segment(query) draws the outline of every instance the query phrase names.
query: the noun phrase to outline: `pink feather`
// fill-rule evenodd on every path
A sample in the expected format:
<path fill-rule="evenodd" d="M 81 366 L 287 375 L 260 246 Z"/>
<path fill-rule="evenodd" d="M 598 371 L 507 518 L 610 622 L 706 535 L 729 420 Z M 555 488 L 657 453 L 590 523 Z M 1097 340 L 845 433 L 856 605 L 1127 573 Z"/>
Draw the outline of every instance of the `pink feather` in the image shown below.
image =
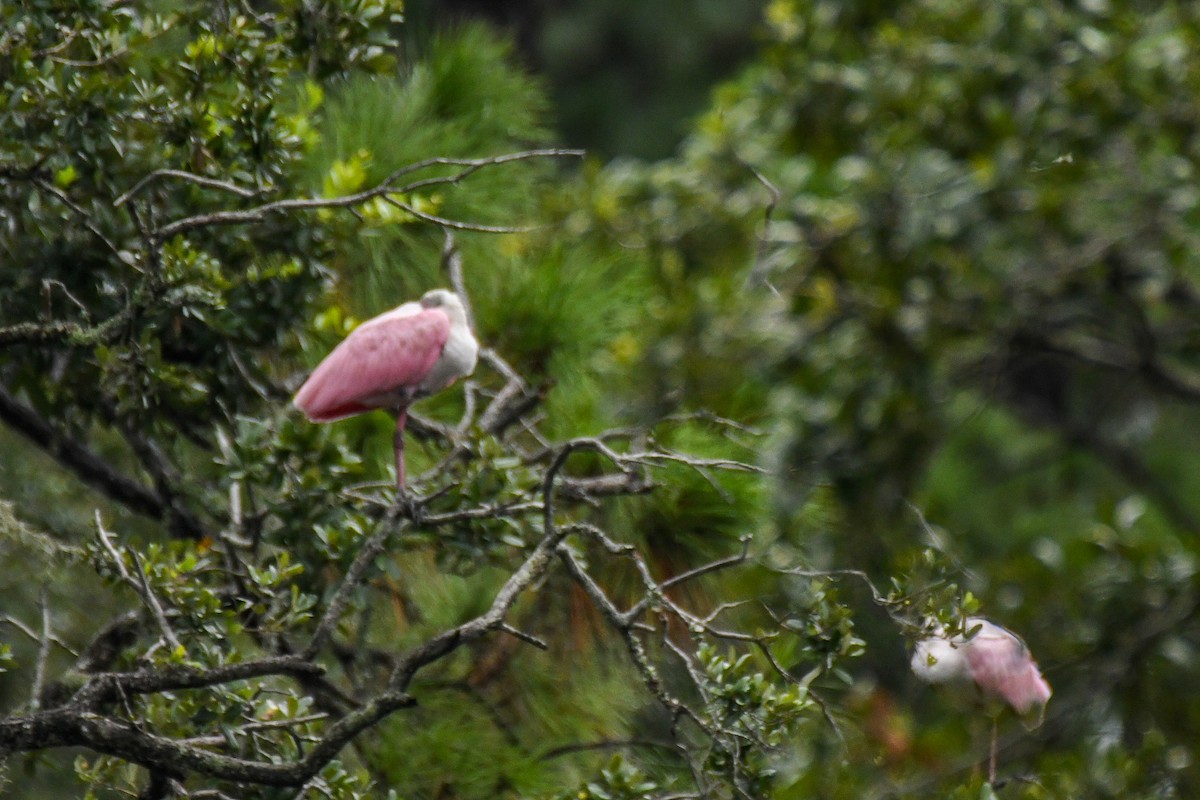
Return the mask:
<path fill-rule="evenodd" d="M 914 672 L 921 678 L 931 683 L 973 683 L 983 695 L 1002 699 L 1021 715 L 1026 714 L 1035 707 L 1044 707 L 1051 696 L 1051 688 L 1042 676 L 1025 643 L 1010 631 L 985 619 L 974 617 L 966 620 L 967 629 L 980 628 L 972 637 L 937 635 L 918 642 L 911 663 Z"/>
<path fill-rule="evenodd" d="M 1004 630 L 1002 634 L 980 633 L 963 648 L 972 678 L 984 694 L 1000 697 L 1020 714 L 1026 714 L 1036 706 L 1045 706 L 1051 695 L 1051 690 L 1023 642 Z"/>
<path fill-rule="evenodd" d="M 378 408 L 404 409 L 415 397 L 422 381 L 437 362 L 448 339 L 451 323 L 449 316 L 439 308 L 424 309 L 414 303 L 409 303 L 370 320 L 358 327 L 321 362 L 295 396 L 293 403 L 313 422 L 328 422 Z"/>

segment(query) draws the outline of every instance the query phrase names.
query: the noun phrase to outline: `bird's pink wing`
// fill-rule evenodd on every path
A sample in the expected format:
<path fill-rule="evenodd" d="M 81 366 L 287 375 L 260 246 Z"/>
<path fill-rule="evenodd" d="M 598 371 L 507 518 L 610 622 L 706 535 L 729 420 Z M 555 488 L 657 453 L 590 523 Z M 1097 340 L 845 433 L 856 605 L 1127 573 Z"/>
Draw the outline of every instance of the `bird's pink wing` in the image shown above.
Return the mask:
<path fill-rule="evenodd" d="M 980 634 L 968 642 L 964 649 L 970 668 L 972 677 L 984 693 L 1002 698 L 1020 714 L 1025 714 L 1036 706 L 1045 706 L 1051 694 L 1051 690 L 1023 642 L 1005 632 L 1004 634 Z"/>
<path fill-rule="evenodd" d="M 293 402 L 310 419 L 316 422 L 328 422 L 376 408 L 403 404 L 437 361 L 448 338 L 450 327 L 449 317 L 439 309 L 425 309 L 414 313 L 403 311 L 403 307 L 368 321 L 355 330 L 324 359 L 297 393 Z"/>

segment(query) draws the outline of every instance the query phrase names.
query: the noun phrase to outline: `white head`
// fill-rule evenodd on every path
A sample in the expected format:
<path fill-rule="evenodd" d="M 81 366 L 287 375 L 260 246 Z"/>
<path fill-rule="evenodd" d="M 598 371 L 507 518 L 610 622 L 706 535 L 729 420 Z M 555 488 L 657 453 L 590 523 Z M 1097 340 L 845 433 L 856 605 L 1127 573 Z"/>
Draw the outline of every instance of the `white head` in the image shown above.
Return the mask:
<path fill-rule="evenodd" d="M 449 317 L 452 324 L 466 326 L 468 323 L 464 305 L 456 293 L 447 289 L 435 289 L 427 292 L 422 296 L 419 302 L 422 307 L 427 309 L 434 308 L 441 308 Z"/>
<path fill-rule="evenodd" d="M 964 681 L 969 681 L 971 677 L 969 665 L 963 651 L 964 645 L 961 640 L 954 642 L 941 638 L 929 638 L 917 642 L 911 661 L 911 668 L 918 677 L 927 682 L 937 684 Z"/>
<path fill-rule="evenodd" d="M 982 618 L 974 617 L 965 619 L 965 629 L 968 634 L 973 634 L 969 639 L 961 634 L 951 636 L 940 626 L 929 636 L 917 642 L 911 661 L 911 668 L 918 677 L 927 682 L 936 684 L 972 680 L 971 670 L 967 653 L 981 636 L 1000 634 L 1004 629 Z"/>

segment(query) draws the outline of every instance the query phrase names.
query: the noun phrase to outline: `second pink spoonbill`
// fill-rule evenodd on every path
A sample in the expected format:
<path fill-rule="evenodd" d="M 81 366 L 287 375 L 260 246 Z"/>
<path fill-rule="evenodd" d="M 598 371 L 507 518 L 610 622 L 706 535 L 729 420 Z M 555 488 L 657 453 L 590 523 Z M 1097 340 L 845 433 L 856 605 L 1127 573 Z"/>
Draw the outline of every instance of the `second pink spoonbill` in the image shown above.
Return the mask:
<path fill-rule="evenodd" d="M 971 617 L 965 620 L 965 629 L 968 635 L 947 635 L 944 631 L 917 642 L 911 661 L 911 666 L 915 674 L 924 681 L 935 684 L 957 684 L 971 686 L 985 699 L 1002 700 L 1019 715 L 1025 715 L 1034 709 L 1043 710 L 1051 695 L 1051 688 L 1042 675 L 1025 644 L 1016 634 L 983 618 Z M 992 738 L 989 765 L 989 783 L 994 783 L 997 745 L 997 715 L 992 713 Z"/>

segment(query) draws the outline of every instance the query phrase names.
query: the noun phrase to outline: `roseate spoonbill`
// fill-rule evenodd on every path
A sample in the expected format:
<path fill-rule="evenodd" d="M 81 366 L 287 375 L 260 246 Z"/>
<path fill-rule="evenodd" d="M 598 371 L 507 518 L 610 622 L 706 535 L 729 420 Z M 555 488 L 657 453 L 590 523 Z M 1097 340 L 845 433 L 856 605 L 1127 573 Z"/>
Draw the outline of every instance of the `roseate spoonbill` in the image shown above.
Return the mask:
<path fill-rule="evenodd" d="M 1018 715 L 1025 715 L 1035 708 L 1042 711 L 1051 696 L 1051 688 L 1041 674 L 1026 645 L 1016 634 L 983 618 L 973 617 L 965 619 L 965 635 L 948 635 L 944 631 L 917 642 L 910 666 L 918 677 L 929 683 L 971 685 L 984 699 L 1005 701 Z M 989 783 L 994 783 L 997 745 L 998 709 L 993 709 L 991 749 L 989 763 Z"/>
<path fill-rule="evenodd" d="M 293 404 L 313 422 L 328 422 L 376 409 L 384 409 L 396 414 L 395 444 L 397 490 L 405 488 L 404 433 L 408 408 L 414 401 L 447 388 L 459 378 L 472 374 L 478 357 L 478 343 L 470 329 L 463 303 L 453 291 L 437 288 L 424 294 L 419 301 L 408 302 L 360 324 L 319 364 L 293 398 Z"/>

